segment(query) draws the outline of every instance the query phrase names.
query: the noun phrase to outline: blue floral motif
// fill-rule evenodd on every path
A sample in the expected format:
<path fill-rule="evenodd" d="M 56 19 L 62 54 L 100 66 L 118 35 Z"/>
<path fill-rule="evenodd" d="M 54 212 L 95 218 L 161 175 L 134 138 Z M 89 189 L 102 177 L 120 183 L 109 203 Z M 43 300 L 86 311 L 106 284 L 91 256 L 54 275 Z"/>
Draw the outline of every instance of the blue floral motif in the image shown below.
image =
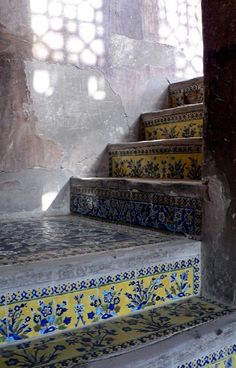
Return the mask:
<path fill-rule="evenodd" d="M 14 307 L 9 307 L 9 309 L 8 318 L 3 318 L 0 322 L 0 342 L 8 341 L 9 342 L 23 339 L 28 337 L 27 335 L 31 330 L 30 326 L 29 328 L 29 323 L 31 319 L 29 316 L 25 317 L 23 315 L 23 308 L 27 306 L 27 303 L 23 303 L 19 305 L 15 305 Z"/>
<path fill-rule="evenodd" d="M 133 289 L 133 293 L 127 293 L 125 294 L 126 296 L 130 301 L 127 306 L 133 311 L 143 310 L 146 306 L 147 307 L 155 305 L 158 300 L 162 300 L 162 297 L 158 296 L 158 295 L 157 291 L 164 286 L 162 282 L 163 279 L 167 277 L 166 275 L 161 275 L 160 278 L 152 278 L 152 279 L 148 287 L 144 287 L 144 280 L 133 281 L 129 284 L 134 286 Z"/>
<path fill-rule="evenodd" d="M 122 288 L 119 292 L 116 291 L 115 286 L 111 286 L 111 287 L 108 291 L 103 289 L 102 298 L 98 297 L 94 295 L 90 297 L 91 301 L 91 306 L 95 307 L 95 313 L 93 312 L 89 312 L 88 314 L 88 318 L 93 320 L 95 322 L 99 321 L 101 319 L 106 319 L 117 316 L 117 315 L 120 310 L 120 305 L 119 307 L 120 300 L 120 296 L 122 292 Z"/>
<path fill-rule="evenodd" d="M 188 280 L 189 271 L 188 270 L 180 273 L 180 282 L 178 282 L 177 278 L 177 274 L 178 273 L 174 272 L 170 275 L 170 278 L 171 286 L 169 290 L 165 288 L 165 291 L 167 299 L 172 299 L 170 300 L 176 301 L 183 297 L 190 296 L 190 293 L 187 292 L 190 290 L 190 283 Z"/>
<path fill-rule="evenodd" d="M 32 307 L 31 310 L 33 316 L 33 320 L 35 323 L 34 330 L 40 334 L 45 334 L 53 332 L 57 330 L 63 330 L 67 328 L 71 321 L 71 317 L 63 315 L 68 311 L 67 305 L 67 301 L 63 301 L 61 304 L 57 304 L 54 311 L 53 301 L 51 301 L 47 304 L 42 300 L 39 301 L 39 306 L 36 312 Z"/>
<path fill-rule="evenodd" d="M 81 321 L 82 325 L 85 325 L 85 321 L 83 315 L 85 309 L 83 304 L 81 302 L 84 296 L 84 294 L 79 294 L 81 295 L 77 295 L 73 298 L 75 299 L 77 303 L 74 308 L 77 318 L 77 323 L 76 321 L 75 327 L 79 327 L 78 326 Z"/>

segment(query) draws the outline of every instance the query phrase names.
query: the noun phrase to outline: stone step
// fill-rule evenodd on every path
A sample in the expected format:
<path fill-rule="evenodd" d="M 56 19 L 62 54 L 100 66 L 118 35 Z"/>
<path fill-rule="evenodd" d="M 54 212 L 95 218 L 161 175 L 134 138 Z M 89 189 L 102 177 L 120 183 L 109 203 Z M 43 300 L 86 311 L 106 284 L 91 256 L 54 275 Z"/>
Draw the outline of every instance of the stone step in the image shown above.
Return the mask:
<path fill-rule="evenodd" d="M 194 237 L 199 237 L 201 233 L 202 209 L 202 200 L 205 195 L 206 190 L 206 186 L 198 181 L 185 181 L 181 180 L 165 181 L 146 179 L 98 178 L 89 178 L 83 179 L 71 178 L 70 183 L 71 212 L 80 214 L 81 215 L 133 226 L 142 226 L 160 230 L 183 234 Z"/>
<path fill-rule="evenodd" d="M 140 346 L 136 345 L 137 340 L 122 345 L 124 350 L 112 347 L 103 355 L 99 350 L 100 355 L 91 359 L 95 360 L 86 364 L 81 367 L 86 368 L 129 368 L 133 367 L 138 368 L 197 368 L 201 367 L 208 368 L 236 368 L 236 311 L 228 313 L 229 309 L 227 308 L 221 313 L 225 316 L 220 316 L 220 311 L 216 319 L 214 314 L 215 302 L 207 307 L 209 313 L 212 309 L 213 314 L 211 319 L 211 312 L 207 317 L 202 310 L 203 300 L 195 299 L 195 303 L 192 299 L 188 306 L 188 310 L 186 314 L 190 317 L 188 321 L 191 326 L 190 330 L 181 328 L 176 333 L 172 326 L 162 340 L 162 329 L 161 325 L 166 322 L 166 329 L 168 329 L 168 324 L 167 320 L 160 322 L 161 312 L 161 307 L 158 311 L 159 325 L 155 330 L 155 325 L 156 319 L 155 310 L 151 312 L 152 318 L 146 318 L 147 326 L 146 331 L 152 331 L 152 337 L 155 341 L 148 340 L 148 333 L 143 337 Z M 178 310 L 180 302 L 170 306 L 173 310 L 172 316 L 178 316 Z M 146 327 L 137 321 L 132 324 L 131 331 L 137 323 L 138 327 L 134 334 L 134 337 L 138 336 L 136 331 Z M 192 314 L 196 316 L 201 314 L 197 324 L 190 322 Z M 184 321 L 185 309 L 182 303 L 181 308 L 181 313 Z M 170 331 L 173 333 L 171 337 L 167 337 Z M 159 338 L 155 339 L 159 332 Z"/>
<path fill-rule="evenodd" d="M 46 338 L 44 344 L 62 331 L 69 333 L 85 326 L 93 326 L 108 319 L 132 315 L 138 310 L 142 311 L 166 305 L 172 302 L 199 296 L 201 280 L 200 243 L 180 236 L 166 234 L 114 224 L 103 223 L 78 216 L 62 216 L 54 218 L 45 218 L 0 222 L 0 229 L 0 334 L 0 346 L 1 368 L 5 367 L 4 359 L 10 357 L 2 351 L 14 348 L 17 342 L 26 347 L 35 339 Z"/>
<path fill-rule="evenodd" d="M 148 309 L 144 311 L 139 311 L 128 316 L 107 320 L 97 324 L 67 332 L 61 332 L 48 338 L 39 338 L 26 343 L 18 342 L 14 345 L 10 345 L 0 348 L 0 368 L 6 368 L 10 366 L 21 367 L 34 367 L 61 368 L 65 367 L 80 368 L 129 368 L 133 367 L 142 368 L 161 368 L 166 367 L 170 368 L 213 367 L 235 367 L 235 341 L 236 337 L 235 322 L 236 313 L 234 309 L 200 297 L 194 297 L 157 308 Z M 224 362 L 232 364 L 224 365 Z"/>
<path fill-rule="evenodd" d="M 196 104 L 192 105 L 181 106 L 176 108 L 168 109 L 142 114 L 141 119 L 142 126 L 142 130 L 144 133 L 144 140 L 151 140 L 164 139 L 179 138 L 202 137 L 203 123 L 203 117 L 204 113 L 203 108 L 203 104 Z"/>
<path fill-rule="evenodd" d="M 108 145 L 109 163 L 109 175 L 113 177 L 129 177 L 144 178 L 167 179 L 173 179 L 200 180 L 203 157 L 202 150 L 202 138 L 183 138 L 181 139 L 172 139 L 126 143 L 127 144 L 112 144 Z"/>
<path fill-rule="evenodd" d="M 204 99 L 204 82 L 203 77 L 199 77 L 193 79 L 179 82 L 170 84 L 169 87 L 169 93 L 170 107 L 175 107 L 188 104 L 203 103 Z"/>

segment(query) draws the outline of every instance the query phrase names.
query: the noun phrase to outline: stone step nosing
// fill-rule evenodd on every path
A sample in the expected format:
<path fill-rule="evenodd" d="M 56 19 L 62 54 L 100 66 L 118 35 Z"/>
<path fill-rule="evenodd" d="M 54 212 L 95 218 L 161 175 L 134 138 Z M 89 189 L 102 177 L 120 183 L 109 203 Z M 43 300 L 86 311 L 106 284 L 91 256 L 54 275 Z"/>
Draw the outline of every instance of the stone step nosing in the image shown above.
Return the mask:
<path fill-rule="evenodd" d="M 200 120 L 204 118 L 204 110 L 203 105 L 201 102 L 200 104 L 181 106 L 174 108 L 153 112 L 145 113 L 141 115 L 141 121 L 144 127 L 144 128 L 150 126 L 162 124 L 175 123 L 182 122 L 186 122 L 194 120 Z"/>
<path fill-rule="evenodd" d="M 109 155 L 121 155 L 144 154 L 167 153 L 177 153 L 197 152 L 201 152 L 202 150 L 203 139 L 198 137 L 192 138 L 183 138 L 165 139 L 148 141 L 132 142 L 121 144 L 109 144 L 107 147 Z"/>
<path fill-rule="evenodd" d="M 173 95 L 180 92 L 184 93 L 185 92 L 195 91 L 201 89 L 203 85 L 203 77 L 199 77 L 184 81 L 183 81 L 172 83 L 169 85 L 169 92 L 172 96 Z"/>

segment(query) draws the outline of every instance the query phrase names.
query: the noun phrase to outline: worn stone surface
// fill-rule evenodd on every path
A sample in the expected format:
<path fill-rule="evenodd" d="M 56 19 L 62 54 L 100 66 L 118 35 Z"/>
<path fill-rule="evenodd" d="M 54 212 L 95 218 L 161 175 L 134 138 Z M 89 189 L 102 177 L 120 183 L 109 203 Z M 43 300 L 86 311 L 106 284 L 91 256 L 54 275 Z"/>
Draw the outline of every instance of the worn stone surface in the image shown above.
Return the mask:
<path fill-rule="evenodd" d="M 61 216 L 56 218 L 28 219 L 14 221 L 10 220 L 0 222 L 1 244 L 1 253 L 0 266 L 1 276 L 0 289 L 20 287 L 24 288 L 30 285 L 34 288 L 36 284 L 59 281 L 84 279 L 103 276 L 116 272 L 124 272 L 133 268 L 150 266 L 159 263 L 163 263 L 191 257 L 199 257 L 201 246 L 200 242 L 189 240 L 176 235 L 171 235 L 163 233 L 158 234 L 144 229 L 140 229 L 114 224 L 109 224 L 76 216 Z M 48 266 L 53 261 L 53 268 Z"/>
<path fill-rule="evenodd" d="M 204 246 L 203 250 L 204 268 L 204 291 L 225 300 L 236 303 L 236 249 L 235 245 L 236 231 L 236 136 L 235 124 L 236 88 L 236 52 L 235 45 L 236 23 L 236 3 L 232 1 L 212 1 L 203 2 L 203 24 L 205 48 L 205 101 L 207 110 L 205 136 L 205 152 L 206 160 L 204 172 L 204 177 L 209 183 L 209 197 L 205 204 Z"/>

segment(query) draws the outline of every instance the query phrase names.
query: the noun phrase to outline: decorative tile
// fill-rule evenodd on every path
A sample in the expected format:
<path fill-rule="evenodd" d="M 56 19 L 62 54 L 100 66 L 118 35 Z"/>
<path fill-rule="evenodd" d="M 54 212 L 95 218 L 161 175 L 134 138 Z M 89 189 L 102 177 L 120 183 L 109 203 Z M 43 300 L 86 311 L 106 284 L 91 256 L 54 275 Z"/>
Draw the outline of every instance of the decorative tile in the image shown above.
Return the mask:
<path fill-rule="evenodd" d="M 189 106 L 187 105 L 181 107 L 157 111 L 158 112 L 147 113 L 143 114 L 141 118 L 143 131 L 144 131 L 145 140 L 169 139 L 176 138 L 181 138 L 202 137 L 204 111 L 203 108 L 203 104 L 197 104 Z"/>
<path fill-rule="evenodd" d="M 32 368 L 38 365 L 44 365 L 49 368 L 57 368 L 72 367 L 77 364 L 82 367 L 88 362 L 100 357 L 107 357 L 112 356 L 118 353 L 123 353 L 154 342 L 157 342 L 174 334 L 182 332 L 227 314 L 231 313 L 234 309 L 200 298 L 192 298 L 173 303 L 165 306 L 147 310 L 143 312 L 135 313 L 131 316 L 112 319 L 103 323 L 68 332 L 62 332 L 59 336 L 45 337 L 40 340 L 32 340 L 28 342 L 1 348 L 0 355 L 0 364 L 1 368 L 6 368 L 10 366 L 19 366 Z M 221 360 L 230 357 L 217 353 L 215 356 Z M 204 365 L 208 368 L 213 367 L 208 364 L 215 363 L 213 360 Z M 196 367 L 191 365 L 186 365 L 180 368 L 185 368 Z M 233 347 L 229 352 L 236 352 Z"/>
<path fill-rule="evenodd" d="M 8 341 L 8 335 L 9 337 L 8 328 L 8 310 L 6 305 L 5 302 L 3 302 L 1 303 L 0 304 L 0 344 L 5 343 Z M 2 298 L 2 301 L 3 301 L 4 298 Z"/>
<path fill-rule="evenodd" d="M 167 123 L 163 124 L 159 123 L 158 125 L 154 126 L 146 126 L 144 130 L 145 130 L 145 140 L 169 139 L 176 138 L 202 137 L 203 133 L 203 122 L 202 118 L 197 120 L 193 120 L 174 123 Z"/>
<path fill-rule="evenodd" d="M 204 100 L 204 89 L 203 78 L 195 78 L 195 79 L 183 82 L 179 82 L 171 84 L 170 83 L 169 89 L 170 103 L 171 107 L 175 107 L 184 105 L 189 104 L 202 103 Z"/>
<path fill-rule="evenodd" d="M 126 272 L 112 276 L 109 276 L 100 280 L 98 292 L 98 299 L 94 301 L 98 307 L 96 311 L 96 315 L 94 321 L 97 321 L 119 316 L 123 316 L 129 314 L 134 311 L 130 307 L 128 301 L 127 295 L 129 295 L 133 288 L 133 284 L 135 283 L 136 275 L 136 271 L 129 271 L 131 272 Z"/>
<path fill-rule="evenodd" d="M 96 313 L 97 306 L 93 301 L 98 299 L 98 288 L 90 288 L 79 292 L 74 292 L 54 297 L 54 307 L 58 316 L 61 316 L 62 326 L 61 324 L 61 329 L 71 329 L 85 326 L 94 322 L 93 317 Z"/>
<path fill-rule="evenodd" d="M 123 195 L 119 199 L 118 192 L 114 198 L 108 198 L 107 189 L 101 190 L 97 190 L 92 188 L 88 188 L 89 194 L 82 188 L 77 187 L 71 195 L 71 211 L 83 215 L 126 224 L 149 227 L 175 233 L 190 234 L 188 235 L 199 236 L 201 233 L 201 224 L 202 220 L 201 199 L 192 197 L 185 197 L 169 196 L 151 192 L 147 193 L 135 192 L 123 199 Z"/>
<path fill-rule="evenodd" d="M 199 359 L 187 363 L 177 367 L 178 368 L 196 368 L 200 367 L 211 368 L 235 368 L 236 366 L 236 345 L 231 345 L 233 346 L 226 347 L 218 351 L 199 358 Z"/>
<path fill-rule="evenodd" d="M 43 298 L 24 301 L 13 303 L 8 304 L 8 335 L 7 340 L 10 341 L 24 340 L 25 339 L 50 333 L 60 329 L 61 322 L 56 313 L 53 303 L 53 296 Z"/>
<path fill-rule="evenodd" d="M 61 216 L 56 218 L 5 222 L 0 222 L 0 265 L 24 264 L 29 262 L 44 261 L 47 259 L 63 259 L 67 257 L 79 256 L 85 254 L 93 254 L 119 248 L 119 249 L 146 245 L 155 243 L 167 242 L 177 238 L 168 234 L 157 234 L 140 229 L 136 229 L 115 224 L 115 225 L 84 218 L 77 216 Z M 40 296 L 37 290 L 31 290 L 24 296 L 24 300 L 41 297 L 49 295 L 47 288 Z M 21 300 L 21 294 L 14 295 L 13 293 L 9 297 L 12 302 Z M 127 210 L 128 216 L 131 216 L 131 211 Z"/>
<path fill-rule="evenodd" d="M 131 294 L 129 294 L 130 298 L 130 304 L 133 311 L 143 309 L 147 307 L 151 307 L 158 306 L 175 301 L 180 300 L 178 299 L 189 297 L 193 295 L 193 268 L 189 268 L 184 270 L 176 271 L 148 276 L 141 278 L 137 279 Z"/>
<path fill-rule="evenodd" d="M 127 149 L 115 151 L 111 150 L 109 153 L 110 156 L 109 161 L 110 176 L 115 177 L 147 178 L 164 179 L 176 179 L 197 180 L 201 180 L 201 170 L 203 158 L 201 144 L 197 145 L 190 145 L 188 146 L 174 146 L 140 147 L 136 149 Z"/>

